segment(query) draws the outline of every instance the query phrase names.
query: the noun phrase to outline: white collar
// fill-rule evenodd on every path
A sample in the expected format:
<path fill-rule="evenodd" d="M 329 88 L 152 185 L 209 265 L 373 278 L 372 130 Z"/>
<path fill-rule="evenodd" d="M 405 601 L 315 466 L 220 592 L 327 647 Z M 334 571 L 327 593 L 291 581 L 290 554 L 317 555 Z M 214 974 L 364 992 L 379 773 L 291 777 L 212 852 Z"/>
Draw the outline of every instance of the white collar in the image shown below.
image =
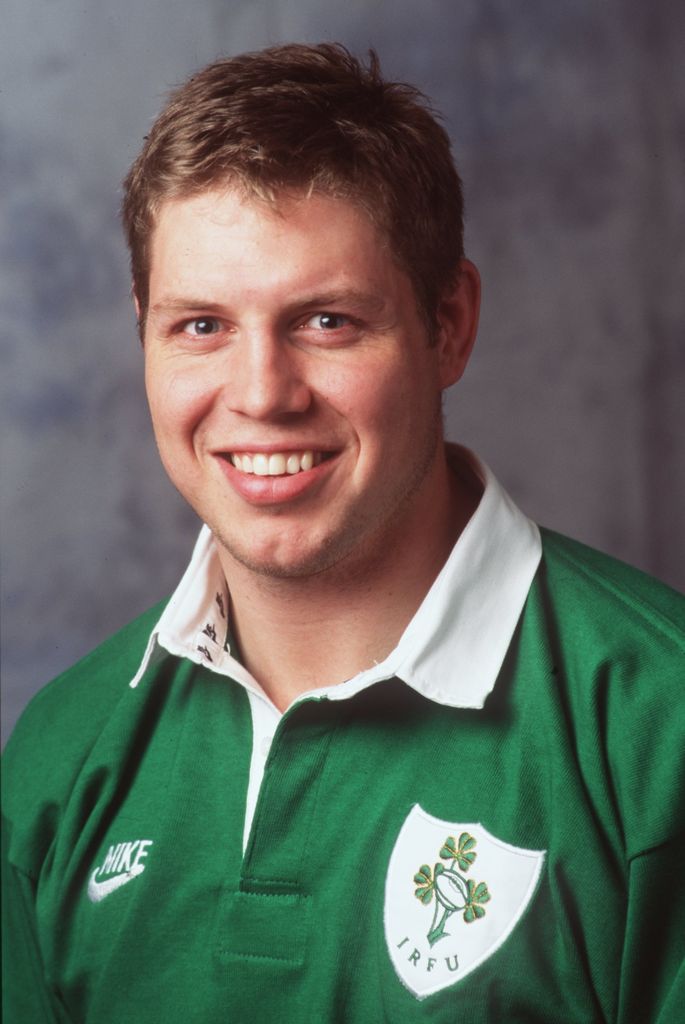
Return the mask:
<path fill-rule="evenodd" d="M 448 559 L 396 646 L 386 659 L 344 683 L 303 694 L 342 700 L 381 680 L 396 676 L 428 699 L 447 706 L 480 709 L 493 689 L 542 554 L 538 527 L 520 512 L 489 470 L 476 456 L 462 447 L 450 444 L 446 451 L 450 462 L 466 463 L 483 483 L 483 493 L 477 508 L 459 538 Z M 168 653 L 191 660 L 239 682 L 255 695 L 265 696 L 256 681 L 232 655 L 226 644 L 228 595 L 213 535 L 205 525 L 200 534 L 189 566 L 151 634 L 141 665 L 130 685 L 136 687 L 150 664 Z"/>

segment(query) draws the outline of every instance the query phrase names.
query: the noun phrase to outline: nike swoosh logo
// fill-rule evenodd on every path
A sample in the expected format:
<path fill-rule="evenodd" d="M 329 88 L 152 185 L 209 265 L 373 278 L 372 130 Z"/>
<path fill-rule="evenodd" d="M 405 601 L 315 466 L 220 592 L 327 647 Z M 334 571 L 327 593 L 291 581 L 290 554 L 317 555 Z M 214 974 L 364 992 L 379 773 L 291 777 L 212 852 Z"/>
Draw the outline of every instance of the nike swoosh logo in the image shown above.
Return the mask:
<path fill-rule="evenodd" d="M 96 879 L 99 869 L 95 870 L 89 880 L 87 892 L 89 898 L 93 903 L 97 903 L 116 890 L 141 874 L 145 869 L 145 865 L 139 864 L 128 871 L 99 882 Z"/>

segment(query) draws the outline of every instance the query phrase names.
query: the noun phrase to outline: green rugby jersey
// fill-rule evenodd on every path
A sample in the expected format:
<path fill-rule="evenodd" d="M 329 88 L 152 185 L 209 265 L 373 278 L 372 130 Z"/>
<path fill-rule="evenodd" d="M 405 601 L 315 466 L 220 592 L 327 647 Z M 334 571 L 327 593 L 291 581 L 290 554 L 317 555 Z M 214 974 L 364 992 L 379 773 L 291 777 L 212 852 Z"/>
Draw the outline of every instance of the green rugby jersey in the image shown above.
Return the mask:
<path fill-rule="evenodd" d="M 329 692 L 303 697 L 280 718 L 269 749 L 243 850 L 246 799 L 254 758 L 250 693 L 206 662 L 168 654 L 152 659 L 135 689 L 130 687 L 160 609 L 140 618 L 39 694 L 20 721 L 6 752 L 4 908 L 9 936 L 5 959 L 7 1024 L 159 1022 L 475 1022 L 682 1022 L 685 1000 L 683 640 L 684 602 L 677 594 L 627 567 L 556 535 L 543 532 L 543 554 L 493 689 L 479 706 L 449 706 L 393 675 L 337 700 Z"/>

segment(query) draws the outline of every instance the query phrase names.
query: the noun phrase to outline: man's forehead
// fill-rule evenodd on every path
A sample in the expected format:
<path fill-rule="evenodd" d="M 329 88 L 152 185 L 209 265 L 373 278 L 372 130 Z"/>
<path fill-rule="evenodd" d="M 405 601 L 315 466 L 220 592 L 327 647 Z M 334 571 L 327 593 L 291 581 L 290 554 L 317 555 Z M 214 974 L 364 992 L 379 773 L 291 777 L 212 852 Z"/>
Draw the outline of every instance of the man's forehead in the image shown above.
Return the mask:
<path fill-rule="evenodd" d="M 256 222 L 263 219 L 287 226 L 300 211 L 316 207 L 326 207 L 333 214 L 337 211 L 351 217 L 375 234 L 378 244 L 383 248 L 389 248 L 388 232 L 369 211 L 367 202 L 334 189 L 325 189 L 311 184 L 274 189 L 252 188 L 245 184 L 230 179 L 211 183 L 201 189 L 163 199 L 157 204 L 153 214 L 150 238 L 151 245 L 161 225 L 177 218 L 180 213 L 225 223 L 228 211 L 233 210 L 236 216 L 248 211 Z"/>
<path fill-rule="evenodd" d="M 373 278 L 386 279 L 389 271 L 392 254 L 386 239 L 369 217 L 354 204 L 341 198 L 315 193 L 279 193 L 273 202 L 247 195 L 241 189 L 222 186 L 208 189 L 194 195 L 170 199 L 160 207 L 149 250 L 151 278 L 191 278 L 201 271 L 205 275 L 221 277 L 227 268 L 237 275 L 291 275 L 300 270 L 309 283 L 304 286 L 315 292 L 360 291 L 360 272 L 362 264 Z M 177 280 L 172 289 L 177 292 L 183 281 Z"/>

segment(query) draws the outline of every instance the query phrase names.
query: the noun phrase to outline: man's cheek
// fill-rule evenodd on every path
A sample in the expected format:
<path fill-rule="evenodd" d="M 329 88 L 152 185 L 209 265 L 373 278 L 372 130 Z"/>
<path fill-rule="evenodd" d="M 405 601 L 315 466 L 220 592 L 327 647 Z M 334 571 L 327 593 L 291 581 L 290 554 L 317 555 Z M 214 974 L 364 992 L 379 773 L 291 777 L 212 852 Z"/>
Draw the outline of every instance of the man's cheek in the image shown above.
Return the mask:
<path fill-rule="evenodd" d="M 172 430 L 183 430 L 197 423 L 210 409 L 217 388 L 212 387 L 205 377 L 179 369 L 160 373 L 152 372 L 149 377 L 147 389 L 153 420 Z"/>

